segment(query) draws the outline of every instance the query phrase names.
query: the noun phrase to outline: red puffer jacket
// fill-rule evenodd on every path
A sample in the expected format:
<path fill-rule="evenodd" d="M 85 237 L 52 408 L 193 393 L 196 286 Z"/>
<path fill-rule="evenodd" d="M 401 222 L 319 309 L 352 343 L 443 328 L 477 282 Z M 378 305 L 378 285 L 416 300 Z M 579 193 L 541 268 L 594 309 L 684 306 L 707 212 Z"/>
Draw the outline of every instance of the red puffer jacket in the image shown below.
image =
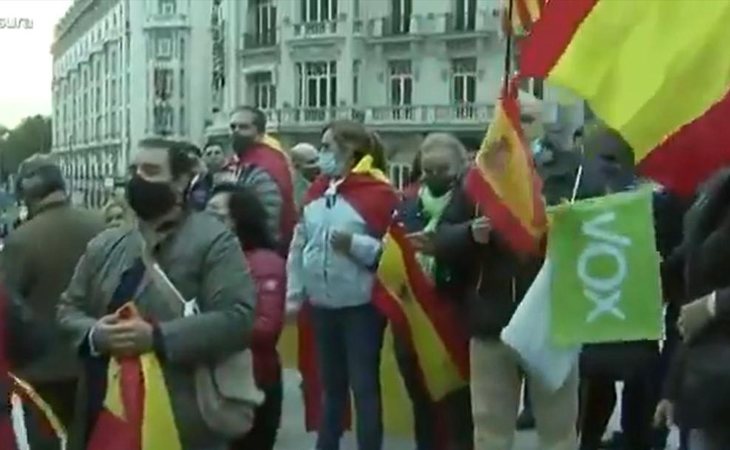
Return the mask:
<path fill-rule="evenodd" d="M 281 365 L 277 345 L 283 328 L 284 318 L 286 287 L 286 264 L 284 259 L 274 251 L 268 250 L 252 250 L 245 253 L 249 267 L 257 288 L 257 303 L 251 348 L 253 352 L 255 379 L 260 388 L 280 381 L 281 375 Z"/>

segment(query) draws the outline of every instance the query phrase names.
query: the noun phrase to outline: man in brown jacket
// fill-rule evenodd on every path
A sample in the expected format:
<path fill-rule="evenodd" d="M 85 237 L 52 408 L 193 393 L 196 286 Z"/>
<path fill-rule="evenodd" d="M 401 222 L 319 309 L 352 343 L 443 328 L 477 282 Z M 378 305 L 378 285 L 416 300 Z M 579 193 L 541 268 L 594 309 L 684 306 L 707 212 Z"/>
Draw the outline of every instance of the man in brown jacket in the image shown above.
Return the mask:
<path fill-rule="evenodd" d="M 47 401 L 68 429 L 73 420 L 75 395 L 78 376 L 77 357 L 59 337 L 55 317 L 56 308 L 61 294 L 68 285 L 77 262 L 91 239 L 103 229 L 103 219 L 88 210 L 71 207 L 60 168 L 44 155 L 37 155 L 23 162 L 18 173 L 17 191 L 20 199 L 27 205 L 29 219 L 9 235 L 0 257 L 0 276 L 10 291 L 18 293 L 26 302 L 41 327 L 48 332 L 51 341 L 42 355 L 25 355 L 30 363 L 18 374 L 33 385 L 41 396 Z"/>

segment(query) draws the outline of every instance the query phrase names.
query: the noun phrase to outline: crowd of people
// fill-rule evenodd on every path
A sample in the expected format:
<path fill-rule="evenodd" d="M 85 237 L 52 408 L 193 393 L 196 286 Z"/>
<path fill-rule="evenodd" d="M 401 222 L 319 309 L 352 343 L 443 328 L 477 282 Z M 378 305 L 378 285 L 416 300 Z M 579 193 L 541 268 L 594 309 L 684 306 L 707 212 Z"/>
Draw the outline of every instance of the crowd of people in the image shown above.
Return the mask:
<path fill-rule="evenodd" d="M 525 372 L 517 355 L 499 339 L 541 266 L 542 258 L 514 255 L 463 187 L 471 156 L 461 141 L 450 133 L 425 135 L 418 151 L 416 176 L 405 190 L 398 191 L 382 177 L 387 164 L 384 146 L 378 135 L 357 121 L 334 121 L 323 130 L 318 144 L 301 143 L 286 151 L 266 133 L 266 116 L 257 108 L 241 107 L 230 114 L 230 141 L 210 140 L 201 149 L 190 143 L 158 138 L 143 139 L 135 150 L 124 198 L 113 198 L 100 214 L 70 205 L 60 168 L 44 155 L 30 158 L 19 168 L 17 193 L 30 212 L 26 221 L 9 234 L 1 255 L 0 353 L 0 395 L 7 400 L 9 370 L 32 385 L 67 428 L 69 449 L 86 450 L 100 414 L 109 359 L 153 353 L 160 360 L 183 450 L 273 450 L 283 413 L 282 363 L 276 347 L 284 326 L 306 310 L 311 318 L 323 394 L 316 450 L 339 450 L 351 391 L 354 399 L 354 429 L 359 450 L 382 450 L 384 435 L 379 367 L 386 319 L 370 300 L 385 233 L 393 220 L 403 224 L 420 265 L 444 299 L 454 302 L 469 333 L 470 386 L 450 394 L 437 414 L 409 347 L 396 338 L 394 345 L 399 369 L 413 407 L 415 447 L 419 450 L 510 450 L 518 427 L 536 427 L 541 450 L 665 449 L 670 424 L 680 426 L 683 450 L 725 450 L 730 448 L 730 434 L 725 423 L 730 416 L 730 337 L 726 264 L 730 255 L 730 172 L 721 169 L 692 199 L 681 199 L 655 185 L 654 206 L 657 249 L 662 257 L 662 281 L 666 303 L 666 335 L 664 340 L 587 345 L 562 388 L 550 391 Z M 611 130 L 599 125 L 575 133 L 573 145 L 565 149 L 542 137 L 532 146 L 547 205 L 628 190 L 649 182 L 636 176 L 630 147 Z M 236 437 L 206 417 L 196 396 L 196 370 L 250 349 L 254 363 L 218 379 L 220 390 L 250 401 L 253 418 Z M 620 432 L 609 441 L 602 441 L 617 402 L 616 383 L 623 382 Z M 173 300 L 155 274 L 162 271 L 186 304 Z M 7 433 L 11 407 L 0 409 L 0 448 Z M 117 312 L 131 298 L 140 316 L 125 318 Z M 194 301 L 198 313 L 187 315 L 187 304 Z M 59 448 L 35 442 L 31 448 Z M 527 408 L 518 422 L 521 403 Z"/>

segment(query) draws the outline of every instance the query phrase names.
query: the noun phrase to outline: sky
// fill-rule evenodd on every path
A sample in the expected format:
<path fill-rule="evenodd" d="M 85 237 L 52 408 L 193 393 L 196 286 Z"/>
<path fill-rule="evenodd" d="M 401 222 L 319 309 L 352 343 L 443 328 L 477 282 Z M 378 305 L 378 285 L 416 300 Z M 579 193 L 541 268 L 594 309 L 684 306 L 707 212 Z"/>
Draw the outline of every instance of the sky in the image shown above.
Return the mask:
<path fill-rule="evenodd" d="M 53 28 L 73 2 L 72 0 L 0 0 L 0 24 L 5 19 L 25 18 L 33 21 L 33 29 L 11 29 L 0 27 L 0 125 L 11 128 L 19 124 L 23 118 L 37 114 L 50 115 L 51 107 L 52 58 L 50 48 L 53 41 Z"/>

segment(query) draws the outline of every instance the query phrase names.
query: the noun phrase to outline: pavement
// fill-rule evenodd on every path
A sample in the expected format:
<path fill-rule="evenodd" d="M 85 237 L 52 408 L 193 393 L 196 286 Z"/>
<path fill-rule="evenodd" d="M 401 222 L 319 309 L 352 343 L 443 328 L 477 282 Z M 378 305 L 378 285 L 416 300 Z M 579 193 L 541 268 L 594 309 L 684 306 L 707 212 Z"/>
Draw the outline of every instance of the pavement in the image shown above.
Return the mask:
<path fill-rule="evenodd" d="M 286 369 L 284 379 L 284 404 L 282 424 L 276 446 L 276 450 L 313 450 L 315 443 L 315 435 L 306 433 L 303 427 L 303 408 L 298 373 Z M 537 438 L 534 432 L 522 432 L 517 435 L 514 450 L 540 450 L 538 445 Z M 415 450 L 415 445 L 412 440 L 394 437 L 386 437 L 383 449 L 388 450 Z M 341 450 L 358 450 L 352 433 L 348 433 L 343 440 Z M 619 412 L 617 410 L 609 426 L 609 433 L 617 429 Z M 669 449 L 677 449 L 676 433 L 673 433 Z"/>

